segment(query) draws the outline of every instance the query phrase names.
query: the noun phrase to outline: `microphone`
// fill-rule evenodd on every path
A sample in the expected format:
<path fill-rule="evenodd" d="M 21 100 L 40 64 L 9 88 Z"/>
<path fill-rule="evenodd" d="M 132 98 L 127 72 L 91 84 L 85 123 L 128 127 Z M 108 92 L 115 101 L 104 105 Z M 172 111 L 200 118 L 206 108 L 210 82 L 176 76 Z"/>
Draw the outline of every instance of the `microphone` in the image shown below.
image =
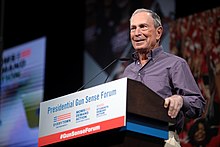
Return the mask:
<path fill-rule="evenodd" d="M 123 57 L 125 58 L 117 58 L 115 59 L 110 63 L 106 66 L 97 74 L 87 82 L 78 89 L 77 91 L 79 91 L 85 87 L 87 85 L 98 76 L 103 72 L 109 67 L 117 61 L 128 61 L 132 59 L 128 57 Z"/>

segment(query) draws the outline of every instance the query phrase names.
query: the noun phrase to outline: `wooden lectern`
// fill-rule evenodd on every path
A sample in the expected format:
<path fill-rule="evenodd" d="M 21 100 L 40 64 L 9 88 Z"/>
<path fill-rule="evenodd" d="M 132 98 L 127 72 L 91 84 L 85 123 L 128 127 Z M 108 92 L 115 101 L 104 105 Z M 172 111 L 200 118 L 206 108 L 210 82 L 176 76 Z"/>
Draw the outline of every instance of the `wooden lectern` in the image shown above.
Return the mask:
<path fill-rule="evenodd" d="M 137 147 L 145 146 L 160 147 L 164 146 L 164 140 L 168 138 L 168 124 L 175 124 L 176 120 L 169 117 L 166 110 L 163 106 L 165 100 L 158 95 L 142 83 L 137 81 L 126 78 L 120 79 L 90 88 L 65 96 L 50 101 L 52 102 L 43 102 L 40 106 L 39 146 L 61 146 L 65 145 L 78 146 L 85 146 L 122 147 Z M 74 125 L 72 124 L 84 124 L 78 127 L 91 126 L 91 124 L 86 124 L 86 121 L 90 121 L 94 124 L 105 124 L 104 126 L 100 125 L 103 130 L 95 133 L 90 133 L 86 135 L 82 135 L 78 137 L 74 137 L 74 135 L 68 139 L 55 141 L 50 141 L 55 138 L 57 133 L 58 138 L 62 138 L 60 136 L 66 133 L 66 131 L 76 132 L 77 127 L 73 129 Z M 81 114 L 87 119 L 82 119 L 83 122 L 76 121 L 82 117 L 77 118 L 79 111 L 83 111 L 88 110 L 87 112 Z M 76 101 L 79 97 L 87 100 L 86 102 L 81 100 L 82 106 L 76 106 Z M 64 110 L 64 105 L 60 104 L 65 98 L 68 103 L 68 110 Z M 64 120 L 57 122 L 57 117 L 65 114 Z M 119 121 L 111 121 L 119 118 L 124 118 L 117 127 L 116 125 Z M 71 118 L 66 115 L 72 113 Z M 94 104 L 95 112 L 92 111 L 93 107 Z M 64 130 L 59 130 L 62 126 Z M 47 113 L 46 119 L 44 113 Z M 95 119 L 101 119 L 97 122 Z M 121 100 L 123 96 L 125 100 Z M 87 101 L 91 104 L 86 104 Z M 53 115 L 50 120 L 50 115 Z M 102 92 L 105 90 L 109 92 Z M 84 103 L 85 108 L 82 107 Z M 60 102 L 56 103 L 56 100 Z M 56 107 L 52 107 L 53 104 Z M 61 114 L 55 114 L 63 112 Z M 107 116 L 113 116 L 112 118 Z M 70 132 L 68 136 L 71 136 Z M 91 97 L 87 95 L 92 95 Z"/>

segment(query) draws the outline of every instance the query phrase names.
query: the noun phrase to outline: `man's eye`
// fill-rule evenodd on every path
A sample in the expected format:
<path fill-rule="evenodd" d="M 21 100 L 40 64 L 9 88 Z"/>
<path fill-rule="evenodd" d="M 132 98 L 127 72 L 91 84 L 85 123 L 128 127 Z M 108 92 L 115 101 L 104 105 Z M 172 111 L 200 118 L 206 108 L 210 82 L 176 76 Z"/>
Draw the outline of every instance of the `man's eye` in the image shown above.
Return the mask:
<path fill-rule="evenodd" d="M 135 28 L 130 28 L 130 31 L 135 31 Z"/>
<path fill-rule="evenodd" d="M 142 25 L 139 27 L 143 30 L 147 30 L 148 28 L 148 26 L 146 25 Z"/>

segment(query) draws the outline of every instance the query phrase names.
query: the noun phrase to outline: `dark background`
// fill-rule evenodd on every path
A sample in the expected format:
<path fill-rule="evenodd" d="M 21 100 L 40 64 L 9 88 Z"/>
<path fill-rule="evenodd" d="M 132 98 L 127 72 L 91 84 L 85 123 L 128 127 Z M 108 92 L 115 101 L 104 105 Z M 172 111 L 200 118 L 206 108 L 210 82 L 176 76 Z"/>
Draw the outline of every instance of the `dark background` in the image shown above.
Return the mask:
<path fill-rule="evenodd" d="M 1 11 L 3 18 L 1 24 L 3 39 L 3 48 L 5 49 L 30 41 L 43 36 L 47 36 L 46 67 L 45 71 L 46 75 L 45 80 L 45 100 L 51 99 L 57 97 L 74 92 L 83 85 L 83 61 L 84 39 L 85 1 L 80 0 L 78 1 L 57 1 L 35 0 L 22 0 L 18 1 L 14 0 L 1 0 Z M 176 13 L 175 18 L 179 18 L 198 12 L 217 7 L 220 5 L 220 0 L 214 0 L 186 1 L 176 0 Z"/>
<path fill-rule="evenodd" d="M 45 100 L 51 99 L 59 96 L 74 92 L 80 87 L 82 83 L 83 51 L 83 47 L 84 11 L 84 5 L 83 1 L 63 1 L 29 0 L 31 1 L 25 0 L 18 1 L 10 0 L 5 0 L 4 15 L 4 45 L 3 45 L 5 49 L 33 40 L 42 36 L 47 36 L 46 57 L 45 96 Z"/>

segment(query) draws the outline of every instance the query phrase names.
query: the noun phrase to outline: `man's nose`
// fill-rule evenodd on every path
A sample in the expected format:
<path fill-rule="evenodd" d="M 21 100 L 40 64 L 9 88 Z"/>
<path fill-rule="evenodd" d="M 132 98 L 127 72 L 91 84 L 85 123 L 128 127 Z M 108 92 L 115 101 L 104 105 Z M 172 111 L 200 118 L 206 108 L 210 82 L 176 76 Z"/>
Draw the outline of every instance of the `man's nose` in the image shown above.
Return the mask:
<path fill-rule="evenodd" d="M 135 33 L 135 35 L 138 35 L 136 36 L 141 35 L 141 31 L 140 28 L 136 28 Z"/>

